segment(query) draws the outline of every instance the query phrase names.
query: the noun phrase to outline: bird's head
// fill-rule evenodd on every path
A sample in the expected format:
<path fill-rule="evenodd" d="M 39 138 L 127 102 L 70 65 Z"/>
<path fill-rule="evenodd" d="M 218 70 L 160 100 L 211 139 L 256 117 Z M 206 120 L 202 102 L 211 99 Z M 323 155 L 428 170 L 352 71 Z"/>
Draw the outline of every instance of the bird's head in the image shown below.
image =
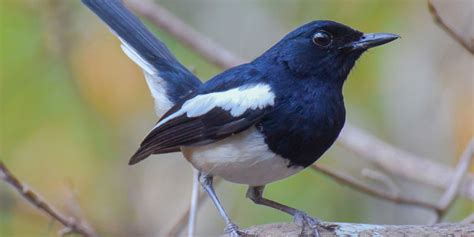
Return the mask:
<path fill-rule="evenodd" d="M 289 33 L 269 51 L 269 55 L 272 55 L 282 61 L 293 73 L 302 75 L 306 78 L 318 78 L 321 80 L 337 80 L 343 82 L 354 65 L 355 61 L 367 50 L 370 48 L 385 44 L 400 37 L 394 34 L 382 33 L 366 34 L 339 23 L 331 21 L 314 21 L 304 25 Z"/>

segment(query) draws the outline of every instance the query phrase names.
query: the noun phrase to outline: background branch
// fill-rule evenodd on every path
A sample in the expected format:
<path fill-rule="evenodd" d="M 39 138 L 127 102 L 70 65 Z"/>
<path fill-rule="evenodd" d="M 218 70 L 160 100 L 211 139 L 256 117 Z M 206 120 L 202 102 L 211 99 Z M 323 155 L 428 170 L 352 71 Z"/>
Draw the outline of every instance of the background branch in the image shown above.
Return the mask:
<path fill-rule="evenodd" d="M 178 39 L 184 44 L 205 58 L 210 62 L 221 68 L 229 68 L 241 64 L 242 60 L 233 55 L 230 51 L 227 50 L 211 39 L 203 35 L 192 28 L 161 6 L 151 1 L 145 0 L 131 0 L 126 2 L 129 7 L 152 22 L 158 27 Z"/>
<path fill-rule="evenodd" d="M 437 205 L 426 201 L 419 200 L 413 197 L 409 197 L 403 196 L 398 193 L 388 192 L 371 186 L 362 182 L 351 176 L 341 173 L 332 170 L 319 165 L 314 164 L 310 167 L 320 172 L 340 183 L 348 186 L 362 192 L 370 195 L 374 197 L 390 201 L 399 204 L 413 205 L 432 210 L 438 211 Z"/>
<path fill-rule="evenodd" d="M 69 217 L 64 214 L 60 212 L 53 206 L 47 202 L 36 193 L 29 188 L 24 184 L 10 172 L 6 166 L 0 160 L 0 178 L 15 189 L 24 199 L 38 209 L 45 213 L 52 218 L 62 224 L 64 228 L 60 230 L 59 234 L 63 235 L 71 233 L 75 233 L 80 234 L 87 237 L 97 237 L 95 230 L 90 227 L 86 222 L 76 217 Z"/>
<path fill-rule="evenodd" d="M 459 188 L 460 188 L 462 179 L 467 173 L 474 155 L 474 139 L 471 140 L 467 147 L 463 153 L 458 163 L 455 174 L 453 176 L 449 187 L 444 194 L 440 199 L 437 205 L 439 209 L 437 217 L 436 222 L 438 222 L 442 219 L 453 203 L 456 198 Z"/>
<path fill-rule="evenodd" d="M 199 172 L 197 169 L 193 168 L 193 174 L 192 191 L 191 198 L 188 215 L 188 237 L 192 237 L 195 236 L 195 232 L 196 220 L 199 198 L 200 189 L 199 186 L 200 185 L 199 180 Z"/>
<path fill-rule="evenodd" d="M 338 138 L 338 142 L 341 146 L 354 153 L 372 162 L 389 173 L 424 184 L 430 185 L 445 190 L 450 186 L 450 182 L 455 172 L 454 168 L 448 167 L 437 162 L 432 161 L 429 159 L 420 157 L 398 148 L 381 140 L 366 132 L 349 124 L 346 124 L 342 133 Z M 474 201 L 474 175 L 468 173 L 461 181 L 458 194 Z"/>
<path fill-rule="evenodd" d="M 182 232 L 185 227 L 191 212 L 191 204 L 186 207 L 185 211 L 181 214 L 177 220 L 166 233 L 165 236 L 177 236 Z M 197 202 L 196 205 L 196 210 L 200 209 L 199 208 L 204 202 L 207 199 L 208 195 L 203 192 L 200 192 L 198 196 Z M 220 178 L 216 177 L 213 182 L 215 187 L 221 182 Z"/>
<path fill-rule="evenodd" d="M 434 22 L 450 36 L 457 42 L 462 46 L 469 52 L 474 55 L 474 39 L 469 36 L 464 38 L 458 33 L 453 29 L 447 25 L 443 19 L 442 19 L 432 1 L 428 0 L 428 8 L 433 18 Z"/>

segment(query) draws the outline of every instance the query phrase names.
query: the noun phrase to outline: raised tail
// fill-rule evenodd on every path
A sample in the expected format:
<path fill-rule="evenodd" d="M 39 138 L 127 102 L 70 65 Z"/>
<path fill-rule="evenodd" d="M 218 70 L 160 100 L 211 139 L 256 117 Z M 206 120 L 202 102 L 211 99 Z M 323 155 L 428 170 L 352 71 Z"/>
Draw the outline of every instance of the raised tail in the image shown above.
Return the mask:
<path fill-rule="evenodd" d="M 128 56 L 144 70 L 146 79 L 152 94 L 155 99 L 155 104 L 159 117 L 173 105 L 201 85 L 200 80 L 182 65 L 173 55 L 166 46 L 149 31 L 140 20 L 127 9 L 121 0 L 82 0 L 82 2 L 104 21 L 119 38 L 122 42 L 122 48 L 126 55 Z"/>

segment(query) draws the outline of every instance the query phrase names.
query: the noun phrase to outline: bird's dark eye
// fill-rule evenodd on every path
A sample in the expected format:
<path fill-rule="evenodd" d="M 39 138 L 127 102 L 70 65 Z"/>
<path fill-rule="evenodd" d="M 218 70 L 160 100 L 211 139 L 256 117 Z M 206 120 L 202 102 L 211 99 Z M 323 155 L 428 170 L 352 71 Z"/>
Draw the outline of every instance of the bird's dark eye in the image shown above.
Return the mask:
<path fill-rule="evenodd" d="M 332 42 L 332 37 L 328 32 L 324 31 L 317 31 L 313 36 L 312 40 L 314 44 L 321 47 L 325 47 L 329 46 Z"/>

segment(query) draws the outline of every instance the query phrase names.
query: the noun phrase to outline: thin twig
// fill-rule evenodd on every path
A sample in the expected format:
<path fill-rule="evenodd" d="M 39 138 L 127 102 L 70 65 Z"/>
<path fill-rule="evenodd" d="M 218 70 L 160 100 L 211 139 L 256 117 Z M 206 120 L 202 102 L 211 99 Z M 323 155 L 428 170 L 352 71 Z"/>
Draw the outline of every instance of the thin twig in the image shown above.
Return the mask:
<path fill-rule="evenodd" d="M 421 183 L 430 185 L 445 190 L 448 188 L 455 171 L 453 168 L 446 166 L 427 158 L 420 157 L 392 145 L 360 129 L 347 123 L 338 139 L 338 144 L 345 148 L 349 151 L 356 154 L 362 158 L 366 159 L 392 174 L 412 180 Z M 459 194 L 474 201 L 474 175 L 468 174 L 463 180 L 462 185 L 458 193 Z"/>
<path fill-rule="evenodd" d="M 363 183 L 351 176 L 334 171 L 316 164 L 314 164 L 310 167 L 332 178 L 338 182 L 346 185 L 360 191 L 368 194 L 372 196 L 390 201 L 396 203 L 401 204 L 405 204 L 417 206 L 432 210 L 438 210 L 437 205 L 429 202 L 424 201 L 409 197 L 402 196 L 398 193 L 386 192 Z"/>
<path fill-rule="evenodd" d="M 130 0 L 125 2 L 129 7 L 152 22 L 158 27 L 164 30 L 201 55 L 209 61 L 219 67 L 224 68 L 232 67 L 242 63 L 242 60 L 234 56 L 232 53 L 221 46 L 214 41 L 198 32 L 175 16 L 160 5 L 148 0 Z"/>
<path fill-rule="evenodd" d="M 372 179 L 381 183 L 389 189 L 391 193 L 396 194 L 400 193 L 400 189 L 390 177 L 383 173 L 372 169 L 364 168 L 361 173 L 365 177 Z"/>
<path fill-rule="evenodd" d="M 67 196 L 66 201 L 67 199 L 67 204 L 66 206 L 71 214 L 79 220 L 82 225 L 92 233 L 92 236 L 98 236 L 94 229 L 93 230 L 92 226 L 86 219 L 78 198 L 77 192 L 71 180 L 68 180 L 67 185 Z"/>
<path fill-rule="evenodd" d="M 449 209 L 451 207 L 457 196 L 458 191 L 460 187 L 462 179 L 467 173 L 474 155 L 474 138 L 471 140 L 461 156 L 457 166 L 456 171 L 453 176 L 449 187 L 440 199 L 438 203 L 439 211 L 437 216 L 436 223 L 441 221 L 444 216 Z"/>
<path fill-rule="evenodd" d="M 461 224 L 474 224 L 474 213 L 472 213 L 469 215 L 464 219 L 459 223 Z"/>
<path fill-rule="evenodd" d="M 192 190 L 191 201 L 190 203 L 188 223 L 188 237 L 192 237 L 195 236 L 195 232 L 196 220 L 198 204 L 199 192 L 199 172 L 197 169 L 193 168 L 193 173 Z"/>
<path fill-rule="evenodd" d="M 183 230 L 186 225 L 188 219 L 190 214 L 191 206 L 192 205 L 188 205 L 184 212 L 183 212 L 177 220 L 166 233 L 164 236 L 178 236 Z M 196 211 L 200 208 L 208 196 L 204 192 L 200 192 L 202 193 L 199 193 L 197 202 L 196 207 Z M 220 183 L 222 179 L 218 178 L 215 178 L 213 182 L 213 183 L 215 187 Z"/>
<path fill-rule="evenodd" d="M 428 0 L 428 8 L 436 24 L 455 40 L 457 42 L 472 54 L 474 54 L 474 42 L 473 44 L 474 39 L 470 38 L 471 42 L 468 41 L 470 36 L 466 39 L 462 37 L 457 33 L 450 27 L 448 26 L 440 16 L 437 10 L 432 2 L 432 0 Z M 472 5 L 470 6 L 466 6 L 468 7 L 472 7 Z"/>
<path fill-rule="evenodd" d="M 48 215 L 55 220 L 61 223 L 65 227 L 59 233 L 63 235 L 66 234 L 75 233 L 80 234 L 87 237 L 96 237 L 96 232 L 92 229 L 85 226 L 82 221 L 78 219 L 73 217 L 69 217 L 58 211 L 52 205 L 48 203 L 36 193 L 29 188 L 17 179 L 7 168 L 4 163 L 0 161 L 0 179 L 4 180 L 8 184 L 14 188 L 25 200 Z"/>

